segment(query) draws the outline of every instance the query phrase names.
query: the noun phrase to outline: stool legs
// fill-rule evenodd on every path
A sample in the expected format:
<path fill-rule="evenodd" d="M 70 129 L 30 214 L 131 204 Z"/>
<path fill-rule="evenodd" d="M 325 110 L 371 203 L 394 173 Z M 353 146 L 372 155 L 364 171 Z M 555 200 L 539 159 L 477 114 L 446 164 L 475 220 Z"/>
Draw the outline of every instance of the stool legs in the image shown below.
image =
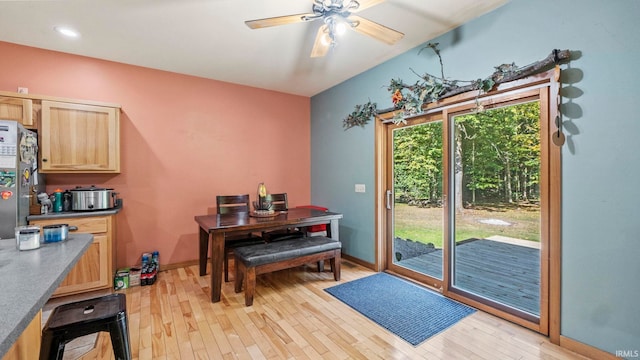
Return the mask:
<path fill-rule="evenodd" d="M 98 298 L 81 301 L 60 306 L 53 311 L 43 330 L 40 351 L 40 360 L 61 360 L 67 343 L 76 338 L 99 332 L 109 332 L 111 339 L 114 356 L 117 360 L 132 360 L 129 338 L 128 323 L 126 312 L 126 299 L 124 294 L 114 294 Z"/>
<path fill-rule="evenodd" d="M 126 315 L 123 314 L 123 316 L 119 317 L 117 323 L 111 323 L 109 326 L 109 330 L 114 356 L 118 360 L 128 360 L 132 359 L 129 337 L 128 325 Z"/>
<path fill-rule="evenodd" d="M 66 343 L 62 338 L 54 335 L 50 332 L 45 331 L 42 338 L 41 345 L 40 355 L 39 360 L 55 360 L 62 359 Z"/>
<path fill-rule="evenodd" d="M 109 326 L 109 331 L 115 359 L 118 360 L 129 360 L 132 358 L 127 328 L 125 319 L 123 319 L 125 324 L 113 324 Z M 43 334 L 40 356 L 39 360 L 62 360 L 66 344 L 73 339 L 65 339 L 64 336 L 55 336 L 48 332 L 48 333 Z"/>

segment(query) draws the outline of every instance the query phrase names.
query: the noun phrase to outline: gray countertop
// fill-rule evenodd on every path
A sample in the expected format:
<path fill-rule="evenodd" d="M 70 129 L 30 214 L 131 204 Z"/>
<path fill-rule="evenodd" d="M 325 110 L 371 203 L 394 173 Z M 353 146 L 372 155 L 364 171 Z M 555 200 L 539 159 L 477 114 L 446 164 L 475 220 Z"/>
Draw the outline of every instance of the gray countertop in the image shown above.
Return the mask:
<path fill-rule="evenodd" d="M 59 218 L 74 218 L 96 216 L 100 216 L 111 215 L 116 214 L 122 210 L 122 200 L 118 199 L 120 200 L 116 207 L 111 209 L 91 211 L 80 211 L 58 212 L 59 213 L 53 212 L 47 214 L 39 215 L 31 215 L 27 216 L 27 221 L 40 220 L 54 219 Z"/>
<path fill-rule="evenodd" d="M 62 281 L 93 241 L 93 234 L 70 234 L 66 242 L 41 244 L 39 249 L 23 251 L 16 250 L 15 239 L 0 239 L 0 294 L 0 308 L 2 312 L 0 319 L 0 359 L 6 353 L 38 312 L 44 305 Z"/>

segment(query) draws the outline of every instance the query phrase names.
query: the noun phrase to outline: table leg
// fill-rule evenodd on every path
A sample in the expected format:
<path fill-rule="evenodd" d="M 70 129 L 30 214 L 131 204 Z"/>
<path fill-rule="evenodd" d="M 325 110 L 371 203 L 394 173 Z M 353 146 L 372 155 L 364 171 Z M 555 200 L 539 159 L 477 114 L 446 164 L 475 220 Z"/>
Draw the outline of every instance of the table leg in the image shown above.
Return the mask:
<path fill-rule="evenodd" d="M 208 253 L 209 233 L 203 229 L 199 227 L 199 272 L 200 276 L 206 275 L 206 267 L 207 263 Z"/>
<path fill-rule="evenodd" d="M 224 255 L 225 250 L 224 241 L 224 233 L 213 233 L 212 236 L 211 270 L 211 302 L 219 302 L 221 295 L 222 278 Z"/>
<path fill-rule="evenodd" d="M 331 220 L 329 227 L 329 234 L 328 234 L 330 238 L 335 240 L 339 240 L 339 220 L 335 219 L 336 220 Z M 337 282 L 340 278 L 340 259 L 341 258 L 337 257 L 334 259 L 332 259 L 332 271 L 334 271 L 334 277 Z M 335 278 L 335 277 L 337 273 L 338 278 Z"/>

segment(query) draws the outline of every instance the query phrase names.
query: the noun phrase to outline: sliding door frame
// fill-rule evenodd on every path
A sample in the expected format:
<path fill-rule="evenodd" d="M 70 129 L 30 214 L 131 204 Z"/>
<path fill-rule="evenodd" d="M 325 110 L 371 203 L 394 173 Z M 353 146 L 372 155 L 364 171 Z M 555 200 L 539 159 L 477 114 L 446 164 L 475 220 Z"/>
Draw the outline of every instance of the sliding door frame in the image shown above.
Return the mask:
<path fill-rule="evenodd" d="M 559 344 L 560 340 L 561 240 L 561 147 L 552 144 L 551 137 L 558 132 L 557 124 L 554 120 L 559 115 L 559 68 L 519 80 L 501 84 L 488 93 L 479 95 L 477 90 L 461 94 L 430 104 L 423 108 L 424 113 L 415 117 L 436 115 L 442 118 L 446 134 L 443 139 L 443 145 L 448 149 L 450 138 L 448 120 L 451 113 L 475 106 L 478 101 L 488 106 L 504 102 L 506 98 L 521 99 L 527 93 L 538 92 L 540 104 L 541 138 L 541 171 L 544 175 L 541 181 L 541 195 L 546 196 L 548 216 L 543 222 L 541 230 L 547 237 L 547 244 L 541 244 L 541 265 L 548 270 L 541 274 L 541 298 L 544 292 L 548 292 L 548 304 L 541 303 L 540 322 L 533 322 L 505 311 L 487 306 L 481 302 L 470 301 L 453 292 L 448 291 L 450 284 L 449 274 L 451 265 L 448 254 L 444 254 L 443 280 L 442 284 L 424 283 L 442 290 L 444 295 L 466 302 L 475 307 L 549 336 L 552 343 Z M 387 158 L 389 143 L 385 140 L 388 124 L 394 116 L 393 110 L 379 116 L 379 121 L 375 121 L 376 221 L 375 269 L 379 271 L 389 271 L 390 266 L 386 256 L 390 251 L 387 239 L 388 230 L 387 226 L 389 213 L 386 208 L 385 197 L 386 190 L 393 187 L 385 173 L 388 167 Z M 448 192 L 450 179 L 444 179 L 443 190 Z M 449 161 L 445 158 L 443 171 L 449 172 Z M 446 242 L 450 237 L 450 227 L 445 225 Z"/>

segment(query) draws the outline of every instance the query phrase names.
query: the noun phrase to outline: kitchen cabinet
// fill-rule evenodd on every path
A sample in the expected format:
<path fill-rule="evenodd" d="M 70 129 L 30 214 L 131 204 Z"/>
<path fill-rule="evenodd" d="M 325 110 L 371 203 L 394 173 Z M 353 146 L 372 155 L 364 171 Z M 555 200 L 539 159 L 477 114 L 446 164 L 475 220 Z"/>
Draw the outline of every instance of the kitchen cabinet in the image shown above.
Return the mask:
<path fill-rule="evenodd" d="M 5 360 L 15 360 L 38 359 L 40 350 L 42 321 L 42 311 L 38 311 L 36 315 L 5 355 L 2 359 Z"/>
<path fill-rule="evenodd" d="M 57 217 L 55 219 L 37 220 L 28 221 L 31 224 L 43 226 L 57 224 L 65 224 L 78 227 L 77 231 L 70 233 L 91 233 L 94 237 L 93 242 L 84 254 L 62 282 L 52 297 L 55 297 L 111 288 L 115 269 L 115 220 L 114 215 L 103 216 L 71 217 L 67 218 Z"/>
<path fill-rule="evenodd" d="M 17 121 L 26 127 L 26 128 L 35 129 L 37 122 L 34 116 L 33 109 L 33 101 L 30 99 L 19 98 L 0 96 L 0 119 Z"/>
<path fill-rule="evenodd" d="M 120 173 L 119 107 L 45 100 L 41 100 L 41 121 L 39 128 L 41 163 L 40 172 L 45 173 Z"/>

